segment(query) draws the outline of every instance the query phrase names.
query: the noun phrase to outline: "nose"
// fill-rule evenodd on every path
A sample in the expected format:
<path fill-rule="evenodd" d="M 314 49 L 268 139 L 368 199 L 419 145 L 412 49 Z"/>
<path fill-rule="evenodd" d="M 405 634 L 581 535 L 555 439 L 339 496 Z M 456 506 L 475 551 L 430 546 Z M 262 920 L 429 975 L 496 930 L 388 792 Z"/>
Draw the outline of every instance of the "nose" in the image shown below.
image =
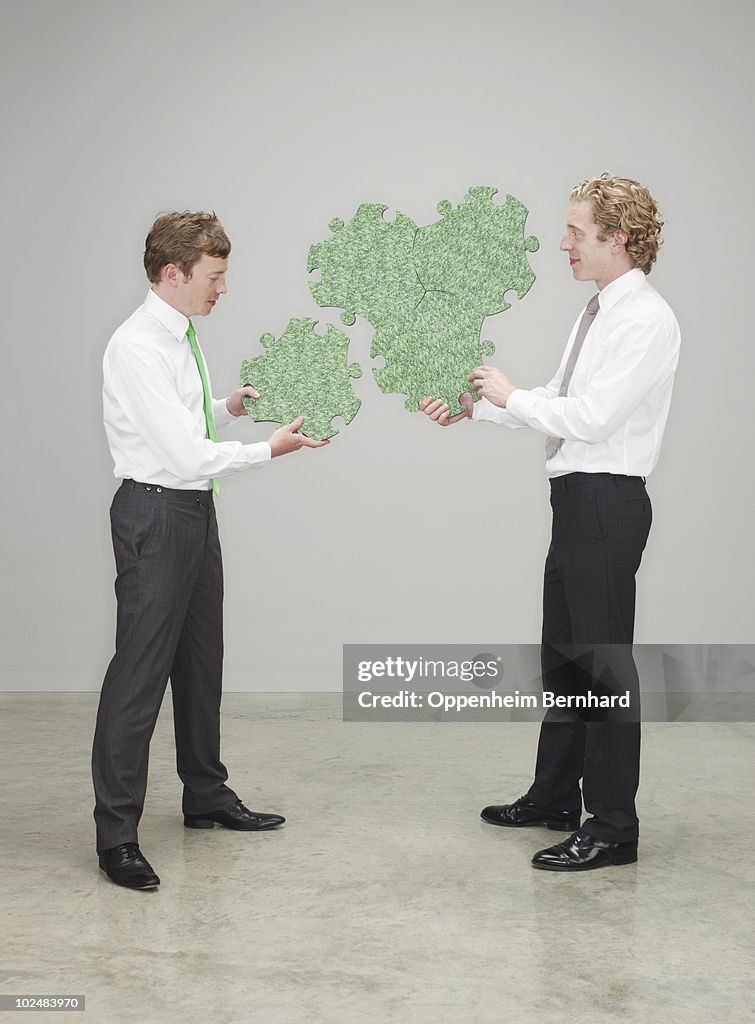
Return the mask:
<path fill-rule="evenodd" d="M 226 294 L 228 290 L 226 281 L 225 277 L 221 277 L 218 282 L 218 286 L 217 288 L 218 294 Z"/>
<path fill-rule="evenodd" d="M 568 251 L 571 249 L 571 245 L 569 237 L 566 233 L 562 237 L 560 244 L 560 251 Z"/>

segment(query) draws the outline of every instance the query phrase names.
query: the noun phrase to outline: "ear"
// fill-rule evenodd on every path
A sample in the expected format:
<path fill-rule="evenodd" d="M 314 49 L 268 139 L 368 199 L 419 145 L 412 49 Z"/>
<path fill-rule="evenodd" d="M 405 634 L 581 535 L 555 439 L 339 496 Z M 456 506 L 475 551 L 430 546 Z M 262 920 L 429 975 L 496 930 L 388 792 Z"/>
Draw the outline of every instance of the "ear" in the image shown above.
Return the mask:
<path fill-rule="evenodd" d="M 628 236 L 624 231 L 619 230 L 614 233 L 612 240 L 614 251 L 625 249 L 628 242 Z"/>
<path fill-rule="evenodd" d="M 179 282 L 181 277 L 183 276 L 175 263 L 168 263 L 162 267 L 160 274 L 160 281 L 175 287 Z"/>

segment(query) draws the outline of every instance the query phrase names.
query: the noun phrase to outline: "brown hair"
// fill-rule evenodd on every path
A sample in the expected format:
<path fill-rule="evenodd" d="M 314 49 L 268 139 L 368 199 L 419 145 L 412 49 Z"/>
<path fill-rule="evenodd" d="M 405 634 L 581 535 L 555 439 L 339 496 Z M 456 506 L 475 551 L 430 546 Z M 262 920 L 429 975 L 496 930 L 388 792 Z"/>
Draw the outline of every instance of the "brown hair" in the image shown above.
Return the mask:
<path fill-rule="evenodd" d="M 591 201 L 594 220 L 600 230 L 598 236 L 601 242 L 618 230 L 627 235 L 626 251 L 635 265 L 645 273 L 649 273 L 662 243 L 660 236 L 664 222 L 656 202 L 646 187 L 631 179 L 622 178 L 605 171 L 598 178 L 586 179 L 575 186 L 571 193 L 572 201 Z"/>
<path fill-rule="evenodd" d="M 189 276 L 194 265 L 205 255 L 226 258 L 231 252 L 231 243 L 215 213 L 185 211 L 181 213 L 173 211 L 158 215 L 146 239 L 144 257 L 144 266 L 149 279 L 153 284 L 159 281 L 163 266 L 173 262 L 185 276 Z"/>

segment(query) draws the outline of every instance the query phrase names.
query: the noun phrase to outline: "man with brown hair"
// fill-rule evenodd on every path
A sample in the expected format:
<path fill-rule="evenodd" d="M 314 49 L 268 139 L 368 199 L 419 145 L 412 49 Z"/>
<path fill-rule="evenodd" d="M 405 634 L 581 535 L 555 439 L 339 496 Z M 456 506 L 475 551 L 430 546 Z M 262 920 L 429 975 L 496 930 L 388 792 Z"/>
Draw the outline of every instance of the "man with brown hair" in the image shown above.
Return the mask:
<path fill-rule="evenodd" d="M 532 865 L 548 870 L 579 871 L 636 861 L 639 826 L 635 807 L 640 753 L 639 683 L 631 651 L 635 605 L 635 577 L 651 525 L 651 507 L 644 480 L 658 461 L 681 339 L 672 310 L 646 279 L 660 247 L 661 218 L 652 195 L 638 182 L 606 173 L 575 186 L 560 249 L 567 254 L 575 281 L 594 281 L 598 290 L 574 326 L 557 373 L 545 387 L 518 389 L 499 368 L 478 366 L 469 378 L 481 401 L 473 403 L 470 393 L 459 398 L 466 411 L 450 418 L 447 404 L 427 398 L 420 404 L 424 412 L 443 427 L 466 418 L 488 420 L 512 428 L 531 427 L 546 434 L 546 467 L 550 480 L 553 519 L 552 538 L 545 565 L 541 658 L 544 689 L 564 699 L 563 705 L 547 710 L 541 729 L 534 781 L 527 794 L 511 804 L 485 806 L 482 819 L 504 827 L 541 826 L 572 833 L 566 841 L 535 854 Z M 584 707 L 586 685 L 612 697 L 627 690 L 631 710 Z M 591 817 L 580 827 L 582 800 Z"/>
<path fill-rule="evenodd" d="M 169 677 L 171 682 L 178 773 L 183 783 L 184 826 L 208 830 L 216 824 L 242 831 L 266 830 L 284 823 L 283 816 L 250 811 L 226 784 L 228 774 L 220 759 L 220 714 L 223 644 L 222 612 L 223 576 L 214 500 L 218 479 L 300 449 L 325 445 L 299 434 L 302 418 L 275 430 L 266 443 L 217 442 L 216 429 L 245 414 L 243 397 L 260 397 L 253 387 L 238 388 L 225 400 L 213 399 L 208 372 L 191 317 L 208 315 L 227 289 L 225 277 L 232 245 L 215 214 L 171 212 L 157 218 L 146 240 L 144 264 L 151 286 L 144 303 L 114 333 L 105 351 L 103 400 L 105 429 L 120 485 L 111 505 L 111 527 L 116 564 L 117 628 L 115 653 L 103 681 L 92 758 L 99 865 L 115 883 L 134 889 L 155 888 L 160 880 L 139 849 L 137 831 L 146 792 L 149 745 Z"/>

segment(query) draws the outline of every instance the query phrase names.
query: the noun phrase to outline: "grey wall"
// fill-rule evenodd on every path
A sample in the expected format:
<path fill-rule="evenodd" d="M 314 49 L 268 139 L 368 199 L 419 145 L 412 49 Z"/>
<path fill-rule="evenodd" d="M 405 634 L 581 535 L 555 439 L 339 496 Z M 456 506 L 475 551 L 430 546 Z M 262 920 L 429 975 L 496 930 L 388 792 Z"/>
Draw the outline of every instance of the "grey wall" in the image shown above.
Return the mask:
<path fill-rule="evenodd" d="M 229 294 L 200 330 L 218 393 L 227 393 L 263 331 L 282 332 L 290 316 L 316 315 L 338 324 L 338 310 L 318 311 L 307 288 L 306 256 L 334 216 L 349 219 L 360 202 L 384 202 L 427 224 L 442 198 L 458 203 L 471 184 L 492 184 L 524 201 L 542 248 L 529 258 L 538 278 L 526 299 L 484 325 L 498 349 L 493 361 L 524 387 L 542 383 L 552 372 L 589 285 L 576 285 L 558 248 L 569 188 L 579 179 L 607 168 L 650 184 L 667 215 L 666 243 L 651 279 L 678 312 L 684 345 L 663 456 L 649 483 L 656 519 L 639 580 L 637 641 L 728 643 L 752 641 L 752 216 L 752 6 L 751 2 L 519 2 L 483 0 L 246 3 L 5 0 L 0 59 L 3 113 L 3 554 L 1 687 L 7 689 L 97 689 L 113 647 L 114 605 L 107 510 L 116 483 L 100 420 L 101 355 L 110 333 L 143 299 L 142 242 L 156 212 L 168 208 L 215 208 L 234 240 Z M 220 512 L 226 571 L 227 689 L 339 689 L 342 642 L 535 642 L 539 631 L 540 578 L 550 524 L 540 435 L 466 423 L 445 432 L 403 409 L 403 398 L 380 394 L 368 370 L 355 385 L 364 403 L 358 416 L 325 451 L 299 454 L 224 482 Z M 358 320 L 349 356 L 369 368 L 370 327 Z M 270 426 L 234 424 L 235 437 L 265 439 Z"/>

